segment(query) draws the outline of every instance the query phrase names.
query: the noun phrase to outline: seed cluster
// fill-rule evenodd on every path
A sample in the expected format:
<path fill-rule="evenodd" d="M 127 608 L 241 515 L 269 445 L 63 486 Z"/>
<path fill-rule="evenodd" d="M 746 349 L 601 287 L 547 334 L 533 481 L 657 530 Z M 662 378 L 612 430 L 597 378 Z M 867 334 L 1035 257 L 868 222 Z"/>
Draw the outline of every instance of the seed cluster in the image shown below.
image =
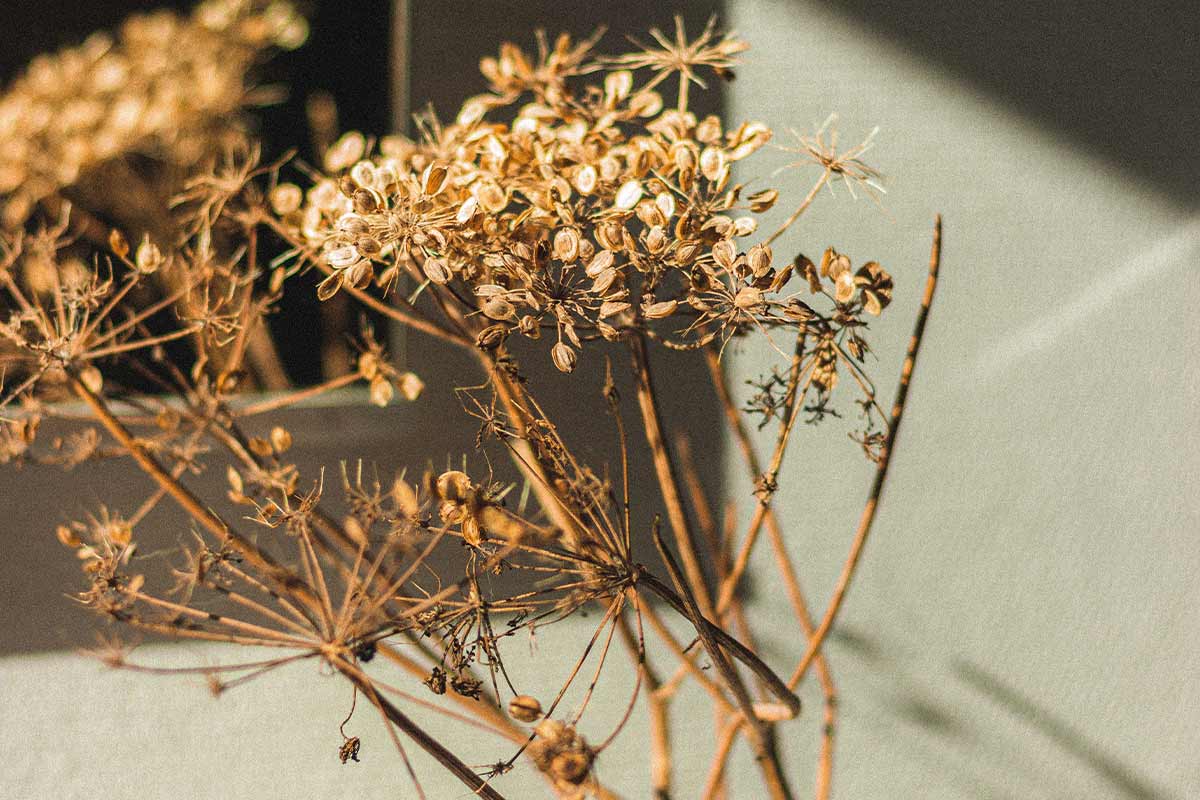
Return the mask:
<path fill-rule="evenodd" d="M 101 165 L 135 154 L 187 168 L 220 149 L 240 130 L 236 111 L 255 101 L 246 82 L 247 69 L 269 49 L 299 47 L 307 37 L 307 23 L 289 3 L 272 0 L 204 0 L 189 17 L 163 11 L 129 17 L 116 36 L 98 32 L 77 47 L 37 58 L 0 98 L 0 198 L 4 198 L 3 221 L 9 227 L 22 223 L 38 201 L 72 184 Z"/>
<path fill-rule="evenodd" d="M 860 311 L 878 315 L 890 300 L 891 280 L 875 261 L 853 272 L 846 256 L 828 252 L 818 272 L 806 258 L 778 264 L 769 240 L 755 242 L 760 216 L 775 204 L 779 191 L 736 182 L 733 173 L 773 138 L 771 129 L 755 120 L 729 126 L 716 116 L 699 117 L 688 110 L 686 92 L 670 107 L 660 93 L 665 76 L 679 72 L 682 88 L 698 81 L 701 68 L 727 72 L 745 44 L 730 36 L 716 39 L 710 27 L 696 42 L 675 45 L 659 36 L 664 49 L 607 58 L 593 54 L 595 40 L 576 43 L 564 35 L 532 56 L 509 44 L 480 65 L 492 91 L 466 100 L 452 124 L 426 120 L 420 138 L 384 137 L 374 149 L 363 134 L 348 132 L 328 151 L 324 165 L 328 174 L 304 191 L 289 183 L 275 189 L 275 210 L 328 274 L 318 292 L 326 300 L 344 287 L 397 289 L 403 276 L 468 302 L 480 348 L 495 349 L 514 333 L 535 340 L 550 331 L 549 355 L 557 369 L 571 373 L 587 340 L 619 340 L 633 330 L 646 332 L 674 348 L 695 349 L 752 329 L 807 326 L 815 337 L 835 341 L 860 324 Z M 808 279 L 808 290 L 833 300 L 832 312 L 824 317 L 799 298 L 797 277 Z M 836 154 L 813 148 L 811 160 L 850 181 L 849 171 Z"/>

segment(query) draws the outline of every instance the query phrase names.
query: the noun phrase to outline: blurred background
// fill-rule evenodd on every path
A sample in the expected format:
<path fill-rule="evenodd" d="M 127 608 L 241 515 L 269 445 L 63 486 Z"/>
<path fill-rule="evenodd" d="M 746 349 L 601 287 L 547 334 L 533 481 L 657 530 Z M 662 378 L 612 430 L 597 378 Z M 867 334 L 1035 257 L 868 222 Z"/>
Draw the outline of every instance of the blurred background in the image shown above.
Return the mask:
<path fill-rule="evenodd" d="M 889 176 L 879 205 L 834 186 L 775 249 L 780 255 L 835 246 L 858 262 L 877 258 L 896 278 L 896 300 L 873 331 L 873 374 L 884 398 L 891 396 L 921 289 L 935 212 L 945 215 L 943 275 L 877 526 L 828 652 L 841 700 L 833 796 L 860 798 L 1099 798 L 1162 800 L 1200 794 L 1200 455 L 1197 450 L 1200 207 L 1194 187 L 1200 175 L 1200 13 L 1183 3 L 973 3 L 735 0 L 650 7 L 632 2 L 313 2 L 309 44 L 270 63 L 267 78 L 292 86 L 290 99 L 261 116 L 269 152 L 308 147 L 303 104 L 316 91 L 334 96 L 343 128 L 404 130 L 409 112 L 430 103 L 444 116 L 484 86 L 476 64 L 507 38 L 528 45 L 537 26 L 583 35 L 606 23 L 608 51 L 681 10 L 693 32 L 714 12 L 753 45 L 735 79 L 718 98 L 729 118 L 767 121 L 785 148 L 835 113 L 842 143 L 855 143 L 879 127 L 868 161 Z M 364 750 L 364 763 L 343 767 L 333 757 L 344 696 L 306 672 L 280 673 L 213 701 L 202 689 L 106 671 L 72 652 L 90 641 L 95 622 L 62 597 L 77 573 L 50 534 L 61 517 L 115 496 L 142 497 L 137 475 L 115 488 L 111 471 L 89 467 L 65 474 L 50 469 L 0 472 L 0 537 L 11 547 L 0 569 L 0 758 L 13 797 L 393 797 L 401 784 L 394 752 Z M 787 467 L 794 482 L 777 496 L 811 604 L 821 609 L 829 597 L 869 483 L 870 468 L 836 419 L 798 437 Z M 363 454 L 391 470 L 403 453 L 467 450 L 474 432 L 428 417 L 450 384 L 423 370 L 432 401 L 394 408 L 365 430 L 353 404 L 297 410 L 290 424 L 310 468 Z M 9 0 L 0 14 L 0 77 L 7 82 L 33 54 L 77 42 L 131 12 L 170 3 Z M 704 434 L 716 418 L 681 362 L 671 362 L 675 418 L 704 458 L 719 464 L 727 448 Z M 294 381 L 314 381 L 315 300 L 293 288 L 280 344 Z M 819 735 L 819 694 L 806 691 L 807 711 L 784 746 L 797 788 L 810 787 Z M 645 786 L 648 767 L 634 728 L 599 762 L 600 777 L 617 789 Z M 680 797 L 695 796 L 713 746 L 708 736 L 680 737 Z M 729 353 L 736 384 L 770 371 L 779 354 L 764 346 Z M 750 508 L 750 487 L 732 457 L 712 486 Z M 415 336 L 394 343 L 414 368 L 446 357 Z M 795 631 L 781 627 L 766 643 L 767 660 L 784 664 L 797 649 Z M 797 169 L 771 179 L 789 197 L 801 197 L 817 176 Z M 761 618 L 789 618 L 768 582 L 754 593 Z M 432 797 L 462 797 L 434 768 L 417 763 Z M 602 682 L 600 702 L 619 711 L 629 687 Z M 781 150 L 758 160 L 759 179 L 797 158 Z M 155 657 L 193 663 L 208 651 L 170 647 Z M 538 644 L 544 653 L 572 631 L 555 631 Z"/>

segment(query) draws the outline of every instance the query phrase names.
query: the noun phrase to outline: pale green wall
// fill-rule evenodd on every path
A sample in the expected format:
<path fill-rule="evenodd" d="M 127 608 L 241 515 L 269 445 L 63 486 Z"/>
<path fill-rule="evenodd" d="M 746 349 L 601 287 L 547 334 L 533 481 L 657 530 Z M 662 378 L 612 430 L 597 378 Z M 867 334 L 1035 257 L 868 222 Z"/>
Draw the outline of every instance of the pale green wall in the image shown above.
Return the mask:
<path fill-rule="evenodd" d="M 844 701 L 836 793 L 851 798 L 1177 798 L 1200 796 L 1200 540 L 1200 463 L 1196 443 L 1200 223 L 1118 166 L 1099 162 L 956 79 L 815 2 L 736 0 L 731 25 L 754 44 L 732 90 L 732 116 L 805 130 L 836 110 L 847 145 L 880 125 L 872 161 L 891 177 L 882 209 L 840 193 L 826 197 L 775 250 L 779 257 L 836 246 L 858 260 L 878 259 L 896 276 L 896 301 L 869 337 L 879 355 L 872 371 L 884 397 L 890 399 L 923 283 L 933 213 L 945 213 L 943 277 L 878 523 L 842 620 L 854 640 L 837 642 L 831 656 Z M 782 492 L 793 547 L 815 605 L 823 606 L 849 542 L 871 472 L 836 420 L 797 439 L 786 463 L 804 482 Z M 752 377 L 780 359 L 760 346 L 733 358 L 738 376 Z M 811 169 L 777 177 L 799 198 L 816 175 Z M 780 153 L 767 157 L 762 173 L 795 157 Z M 784 608 L 784 599 L 767 590 L 768 604 Z"/>

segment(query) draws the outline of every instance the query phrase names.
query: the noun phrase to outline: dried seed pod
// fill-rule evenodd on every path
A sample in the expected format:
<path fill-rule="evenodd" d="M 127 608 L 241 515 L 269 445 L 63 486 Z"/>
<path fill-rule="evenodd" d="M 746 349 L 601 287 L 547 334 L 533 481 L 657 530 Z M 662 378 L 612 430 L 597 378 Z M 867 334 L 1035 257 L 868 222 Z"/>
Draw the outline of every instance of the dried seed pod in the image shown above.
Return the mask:
<path fill-rule="evenodd" d="M 401 395 L 404 399 L 410 402 L 416 401 L 421 395 L 425 387 L 423 380 L 413 372 L 403 372 L 395 379 L 395 384 Z"/>
<path fill-rule="evenodd" d="M 595 191 L 598 183 L 598 173 L 595 167 L 589 164 L 582 167 L 576 174 L 574 180 L 575 187 L 582 195 L 589 195 Z"/>
<path fill-rule="evenodd" d="M 623 184 L 618 191 L 616 195 L 614 203 L 617 209 L 628 211 L 635 208 L 643 195 L 643 189 L 640 183 L 635 180 L 630 180 Z"/>
<path fill-rule="evenodd" d="M 817 316 L 815 311 L 809 306 L 798 299 L 792 298 L 783 308 L 783 314 L 793 321 L 800 323 L 805 323 L 813 319 Z"/>
<path fill-rule="evenodd" d="M 531 315 L 526 315 L 521 317 L 518 323 L 518 329 L 521 334 L 531 339 L 540 339 L 541 331 L 539 320 Z"/>
<path fill-rule="evenodd" d="M 164 259 L 160 250 L 150 239 L 148 234 L 145 234 L 137 249 L 135 255 L 135 265 L 140 274 L 152 274 L 163 264 Z"/>
<path fill-rule="evenodd" d="M 336 173 L 348 168 L 362 159 L 366 149 L 366 139 L 362 133 L 355 131 L 351 131 L 346 133 L 325 152 L 325 168 L 327 172 Z"/>
<path fill-rule="evenodd" d="M 744 311 L 751 312 L 761 311 L 765 305 L 765 301 L 762 291 L 752 286 L 747 286 L 740 289 L 735 298 L 734 303 L 736 307 Z"/>
<path fill-rule="evenodd" d="M 650 304 L 643 309 L 643 314 L 646 319 L 660 319 L 671 316 L 676 310 L 679 303 L 675 300 L 668 300 Z"/>
<path fill-rule="evenodd" d="M 835 281 L 835 298 L 837 302 L 842 303 L 848 302 L 852 299 L 857 288 L 851 273 L 847 269 L 838 274 Z"/>
<path fill-rule="evenodd" d="M 578 258 L 580 246 L 580 235 L 578 230 L 574 228 L 561 228 L 555 233 L 553 241 L 553 250 L 555 258 L 565 263 L 572 263 Z"/>
<path fill-rule="evenodd" d="M 284 216 L 299 210 L 303 202 L 303 192 L 297 185 L 290 183 L 281 183 L 272 190 L 269 198 L 272 209 L 277 215 Z"/>
<path fill-rule="evenodd" d="M 338 270 L 347 268 L 357 263 L 360 259 L 358 252 L 352 245 L 345 245 L 328 250 L 324 255 L 325 262 L 332 268 Z"/>
<path fill-rule="evenodd" d="M 560 341 L 552 349 L 551 353 L 552 361 L 556 368 L 565 373 L 571 373 L 575 368 L 577 361 L 577 356 L 574 350 L 568 345 Z"/>
<path fill-rule="evenodd" d="M 475 341 L 475 345 L 481 349 L 486 350 L 494 350 L 502 344 L 509 332 L 508 326 L 501 324 L 495 324 L 486 327 L 477 334 Z"/>
<path fill-rule="evenodd" d="M 521 722 L 530 723 L 542 716 L 542 708 L 540 702 L 534 697 L 527 695 L 517 695 L 508 703 L 508 712 L 511 717 Z"/>
<path fill-rule="evenodd" d="M 714 182 L 719 179 L 726 166 L 726 160 L 724 152 L 720 149 L 715 147 L 707 147 L 701 153 L 699 162 L 701 173 L 709 180 Z"/>
<path fill-rule="evenodd" d="M 599 319 L 604 319 L 621 313 L 631 308 L 631 304 L 623 301 L 607 301 L 602 303 L 598 313 Z"/>
<path fill-rule="evenodd" d="M 612 287 L 619 276 L 618 270 L 612 268 L 608 268 L 595 277 L 590 291 L 599 296 L 605 296 Z"/>
<path fill-rule="evenodd" d="M 394 396 L 394 389 L 391 383 L 381 374 L 376 374 L 374 378 L 370 380 L 369 391 L 370 399 L 372 403 L 380 407 L 386 407 L 391 401 Z"/>
<path fill-rule="evenodd" d="M 769 189 L 752 194 L 747 198 L 749 202 L 751 210 L 756 213 L 763 213 L 771 209 L 778 198 L 778 191 L 773 189 Z"/>
<path fill-rule="evenodd" d="M 736 249 L 731 241 L 724 239 L 713 245 L 711 253 L 716 264 L 727 270 L 732 268 L 737 257 Z"/>
<path fill-rule="evenodd" d="M 360 189 L 355 191 L 352 197 L 352 204 L 355 212 L 359 214 L 369 214 L 373 213 L 379 209 L 380 203 L 375 193 L 367 189 Z"/>
<path fill-rule="evenodd" d="M 633 96 L 630 101 L 629 106 L 630 110 L 635 114 L 642 117 L 653 117 L 659 114 L 663 107 L 663 101 L 662 97 L 658 92 L 652 91 L 642 91 Z"/>
<path fill-rule="evenodd" d="M 753 246 L 747 253 L 747 264 L 753 274 L 757 277 L 762 277 L 770 270 L 772 259 L 772 251 L 769 245 L 761 243 Z"/>
<path fill-rule="evenodd" d="M 374 268 L 371 262 L 366 260 L 360 260 L 344 270 L 344 283 L 356 289 L 363 289 L 369 284 L 374 276 Z"/>
<path fill-rule="evenodd" d="M 552 776 L 559 780 L 572 784 L 581 784 L 591 770 L 592 758 L 590 751 L 567 751 L 553 757 L 549 771 Z"/>
<path fill-rule="evenodd" d="M 590 278 L 595 279 L 602 273 L 613 265 L 615 258 L 613 251 L 608 249 L 602 249 L 597 252 L 588 263 L 585 269 L 585 274 Z"/>
<path fill-rule="evenodd" d="M 430 164 L 425 170 L 422 175 L 421 181 L 422 191 L 425 196 L 435 196 L 439 194 L 445 186 L 448 173 L 446 167 L 438 164 Z"/>
<path fill-rule="evenodd" d="M 740 217 L 735 220 L 733 226 L 734 236 L 739 237 L 749 236 L 757 230 L 757 220 L 752 217 Z"/>
<path fill-rule="evenodd" d="M 461 503 L 467 500 L 472 490 L 472 485 L 469 477 L 464 472 L 456 470 L 449 470 L 438 476 L 435 486 L 438 496 L 444 500 L 456 503 Z"/>
<path fill-rule="evenodd" d="M 433 257 L 435 258 L 427 258 L 422 265 L 422 272 L 431 282 L 442 286 L 451 280 L 452 274 L 444 259 Z"/>
<path fill-rule="evenodd" d="M 269 437 L 272 448 L 276 453 L 283 453 L 290 449 L 292 442 L 292 435 L 285 428 L 278 426 L 274 426 L 270 432 Z"/>
<path fill-rule="evenodd" d="M 515 306 L 508 300 L 501 296 L 491 296 L 486 298 L 481 309 L 486 317 L 491 319 L 500 321 L 512 319 L 516 313 Z"/>

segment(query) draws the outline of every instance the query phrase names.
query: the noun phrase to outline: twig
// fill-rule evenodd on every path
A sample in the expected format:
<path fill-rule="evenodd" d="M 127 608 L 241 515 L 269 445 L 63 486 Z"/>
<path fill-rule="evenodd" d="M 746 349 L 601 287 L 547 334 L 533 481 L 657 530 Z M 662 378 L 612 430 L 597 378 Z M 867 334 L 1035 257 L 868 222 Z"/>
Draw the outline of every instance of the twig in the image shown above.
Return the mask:
<path fill-rule="evenodd" d="M 891 411 L 889 429 L 885 444 L 881 450 L 873 483 L 852 544 L 828 607 L 804 654 L 788 682 L 789 687 L 795 688 L 803 678 L 835 621 L 841 607 L 870 532 L 885 482 L 903 414 L 911 378 L 935 292 L 940 264 L 941 236 L 942 222 L 939 214 L 935 221 L 929 270 L 921 306 L 903 364 L 895 401 Z"/>

